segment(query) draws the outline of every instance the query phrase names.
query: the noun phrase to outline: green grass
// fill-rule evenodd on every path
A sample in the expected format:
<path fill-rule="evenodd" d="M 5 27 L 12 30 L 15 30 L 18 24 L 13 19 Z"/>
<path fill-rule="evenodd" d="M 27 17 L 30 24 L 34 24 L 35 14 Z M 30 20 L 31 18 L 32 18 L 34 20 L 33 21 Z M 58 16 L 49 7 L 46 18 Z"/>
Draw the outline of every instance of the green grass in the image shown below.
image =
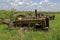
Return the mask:
<path fill-rule="evenodd" d="M 50 24 L 49 31 L 42 31 L 44 30 L 40 31 L 35 32 L 37 31 L 30 31 L 24 32 L 19 29 L 10 30 L 6 29 L 9 27 L 6 25 L 1 24 L 0 27 L 0 40 L 60 40 L 60 14 L 55 14 L 55 20 L 50 21 Z"/>

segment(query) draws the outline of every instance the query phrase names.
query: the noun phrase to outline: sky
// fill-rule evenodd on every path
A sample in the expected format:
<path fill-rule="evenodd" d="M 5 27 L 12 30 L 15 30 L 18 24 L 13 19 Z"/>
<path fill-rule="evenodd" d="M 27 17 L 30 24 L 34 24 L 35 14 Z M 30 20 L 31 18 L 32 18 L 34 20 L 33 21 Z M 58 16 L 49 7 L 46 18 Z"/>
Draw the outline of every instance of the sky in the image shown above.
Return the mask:
<path fill-rule="evenodd" d="M 60 0 L 0 0 L 0 10 L 8 10 L 14 8 L 21 11 L 32 11 L 36 9 L 40 11 L 59 11 L 60 13 Z"/>

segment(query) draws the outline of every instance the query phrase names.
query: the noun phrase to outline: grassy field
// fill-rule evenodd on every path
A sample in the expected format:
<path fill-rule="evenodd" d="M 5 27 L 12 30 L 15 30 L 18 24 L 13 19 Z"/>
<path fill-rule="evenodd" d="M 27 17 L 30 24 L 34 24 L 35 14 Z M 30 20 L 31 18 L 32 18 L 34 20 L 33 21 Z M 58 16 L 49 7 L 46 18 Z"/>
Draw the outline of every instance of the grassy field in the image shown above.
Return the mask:
<path fill-rule="evenodd" d="M 55 14 L 55 20 L 50 21 L 50 24 L 49 31 L 42 31 L 44 30 L 40 31 L 29 31 L 25 32 L 19 30 L 21 29 L 8 30 L 8 28 L 7 30 L 8 26 L 4 24 L 5 25 L 1 24 L 0 27 L 0 40 L 60 40 L 60 14 Z"/>

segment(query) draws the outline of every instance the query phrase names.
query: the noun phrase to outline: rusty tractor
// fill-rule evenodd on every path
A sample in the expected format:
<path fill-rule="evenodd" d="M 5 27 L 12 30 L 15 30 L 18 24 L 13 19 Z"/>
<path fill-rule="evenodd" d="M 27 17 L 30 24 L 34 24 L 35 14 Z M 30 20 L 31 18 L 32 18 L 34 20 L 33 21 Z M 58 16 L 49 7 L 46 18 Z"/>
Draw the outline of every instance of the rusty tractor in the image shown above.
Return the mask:
<path fill-rule="evenodd" d="M 49 18 L 45 16 L 38 15 L 37 10 L 35 10 L 35 16 L 34 17 L 30 16 L 32 17 L 27 17 L 23 15 L 18 15 L 16 18 L 14 22 L 10 23 L 9 24 L 9 28 L 8 26 L 9 30 L 11 27 L 20 27 L 25 28 L 23 27 L 32 28 L 34 30 L 41 30 L 39 29 L 48 30 L 49 28 Z"/>

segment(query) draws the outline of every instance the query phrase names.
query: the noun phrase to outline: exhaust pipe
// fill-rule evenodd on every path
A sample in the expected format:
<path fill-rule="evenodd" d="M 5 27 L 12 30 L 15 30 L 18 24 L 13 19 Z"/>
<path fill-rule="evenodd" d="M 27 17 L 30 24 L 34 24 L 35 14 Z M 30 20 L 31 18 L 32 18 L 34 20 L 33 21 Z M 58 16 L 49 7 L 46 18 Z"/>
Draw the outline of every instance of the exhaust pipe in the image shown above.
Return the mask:
<path fill-rule="evenodd" d="M 35 8 L 35 14 L 37 20 L 38 17 L 37 10 Z"/>

